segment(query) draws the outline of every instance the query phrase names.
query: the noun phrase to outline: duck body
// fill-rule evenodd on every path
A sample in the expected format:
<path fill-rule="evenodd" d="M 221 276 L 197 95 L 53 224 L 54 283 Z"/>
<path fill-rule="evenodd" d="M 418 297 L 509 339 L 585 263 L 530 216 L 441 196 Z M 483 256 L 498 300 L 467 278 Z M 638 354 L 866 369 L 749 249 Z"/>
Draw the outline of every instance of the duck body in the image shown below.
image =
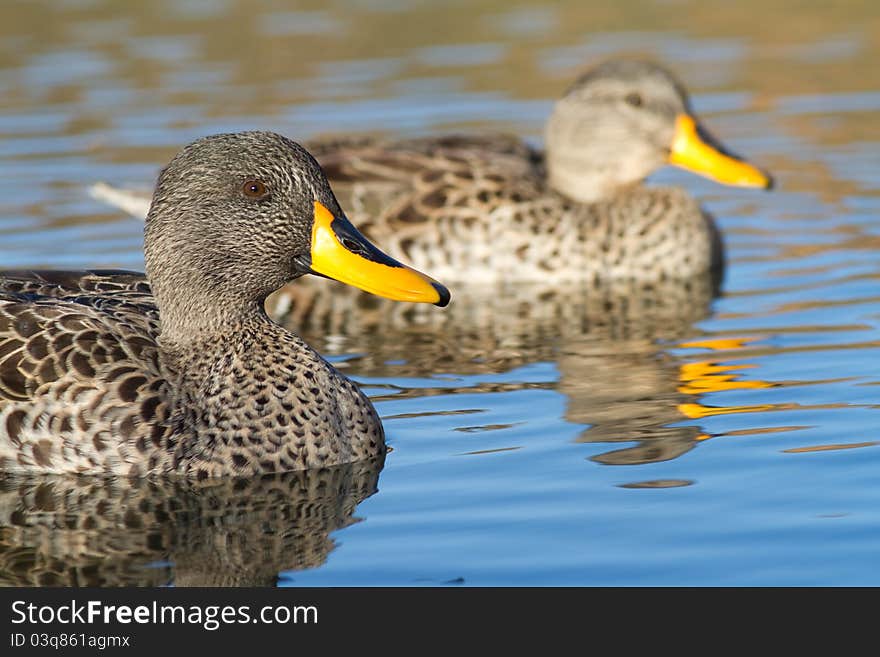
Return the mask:
<path fill-rule="evenodd" d="M 710 215 L 684 189 L 643 185 L 644 178 L 669 163 L 729 185 L 768 188 L 773 184 L 769 176 L 724 148 L 696 118 L 683 84 L 666 68 L 649 61 L 616 57 L 600 63 L 582 74 L 557 101 L 545 125 L 543 148 L 536 148 L 511 135 L 453 135 L 401 140 L 333 138 L 309 141 L 309 147 L 338 191 L 348 189 L 347 205 L 367 233 L 388 246 L 391 252 L 459 281 L 514 280 L 560 281 L 659 281 L 719 275 L 725 262 L 721 234 Z"/>
<path fill-rule="evenodd" d="M 62 272 L 0 271 L 0 471 L 144 476 L 173 474 L 199 478 L 261 474 L 328 466 L 385 454 L 383 427 L 368 397 L 300 338 L 270 320 L 262 307 L 267 295 L 290 279 L 312 271 L 333 277 L 337 258 L 345 264 L 337 278 L 355 277 L 352 284 L 396 298 L 445 304 L 449 295 L 438 283 L 384 256 L 346 221 L 316 162 L 299 146 L 274 133 L 241 133 L 203 138 L 183 150 L 161 174 L 144 234 L 148 275 L 116 271 Z"/>
<path fill-rule="evenodd" d="M 400 140 L 354 135 L 314 139 L 306 142 L 359 226 L 397 258 L 407 259 L 460 284 L 511 281 L 605 282 L 622 280 L 656 282 L 705 276 L 719 278 L 725 262 L 721 234 L 711 216 L 684 189 L 643 185 L 644 178 L 666 165 L 674 165 L 728 185 L 770 188 L 771 177 L 724 148 L 695 116 L 683 84 L 668 70 L 653 62 L 618 57 L 598 64 L 579 77 L 556 103 L 545 125 L 543 148 L 533 147 L 512 135 L 444 135 Z M 92 194 L 135 215 L 144 216 L 145 202 L 136 194 L 98 184 Z"/>
<path fill-rule="evenodd" d="M 379 139 L 313 141 L 308 144 L 361 228 L 397 258 L 403 258 L 446 279 L 487 282 L 524 280 L 566 283 L 600 283 L 616 280 L 658 281 L 693 277 L 722 271 L 724 258 L 721 236 L 711 216 L 682 188 L 632 185 L 591 202 L 577 201 L 557 191 L 547 182 L 545 154 L 512 137 L 480 138 L 460 136 L 391 142 Z"/>
<path fill-rule="evenodd" d="M 20 272 L 0 276 L 0 342 L 3 355 L 0 377 L 0 470 L 129 475 L 174 474 L 199 477 L 218 476 L 230 471 L 240 475 L 297 470 L 353 461 L 384 454 L 384 431 L 372 405 L 363 393 L 296 335 L 261 317 L 221 334 L 196 343 L 182 353 L 159 346 L 159 315 L 145 278 L 130 272 L 63 272 L 68 285 L 80 279 L 80 287 L 51 286 L 52 272 Z M 10 293 L 13 288 L 43 288 L 43 293 Z"/>

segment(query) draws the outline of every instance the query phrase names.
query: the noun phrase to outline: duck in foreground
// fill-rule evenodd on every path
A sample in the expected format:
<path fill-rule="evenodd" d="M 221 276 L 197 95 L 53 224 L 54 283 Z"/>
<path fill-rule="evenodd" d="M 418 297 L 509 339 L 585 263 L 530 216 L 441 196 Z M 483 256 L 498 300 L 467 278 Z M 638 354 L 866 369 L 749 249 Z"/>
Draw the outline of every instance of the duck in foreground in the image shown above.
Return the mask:
<path fill-rule="evenodd" d="M 473 282 L 524 280 L 569 282 L 629 279 L 651 281 L 690 278 L 723 269 L 722 237 L 710 216 L 683 189 L 640 185 L 645 177 L 668 163 L 729 185 L 770 189 L 771 177 L 728 151 L 708 133 L 693 112 L 685 88 L 670 71 L 652 62 L 613 58 L 580 76 L 556 104 L 546 125 L 544 150 L 536 149 L 509 135 L 469 136 L 458 135 L 401 140 L 341 136 L 307 143 L 364 232 L 394 255 L 449 280 Z M 98 184 L 92 194 L 142 217 L 146 202 L 135 194 Z"/>
<path fill-rule="evenodd" d="M 262 306 L 269 293 L 305 273 L 317 273 L 392 299 L 447 305 L 450 294 L 441 284 L 383 254 L 355 229 L 341 210 L 319 165 L 300 145 L 272 132 L 249 132 L 205 137 L 185 147 L 160 174 L 144 229 L 146 276 L 130 272 L 0 272 L 0 471 L 131 475 L 176 474 L 200 478 L 288 471 L 351 462 L 385 453 L 382 425 L 368 397 L 296 335 L 271 322 Z"/>

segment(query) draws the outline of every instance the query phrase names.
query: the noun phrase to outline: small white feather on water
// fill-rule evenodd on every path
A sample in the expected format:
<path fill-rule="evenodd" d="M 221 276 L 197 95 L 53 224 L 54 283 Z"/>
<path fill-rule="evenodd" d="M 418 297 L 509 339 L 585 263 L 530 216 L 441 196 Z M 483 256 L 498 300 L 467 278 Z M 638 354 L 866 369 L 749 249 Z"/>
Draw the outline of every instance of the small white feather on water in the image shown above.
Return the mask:
<path fill-rule="evenodd" d="M 121 210 L 134 217 L 144 220 L 148 213 L 151 200 L 149 196 L 141 192 L 126 190 L 114 187 L 102 182 L 89 186 L 89 194 L 95 199 L 106 203 Z"/>

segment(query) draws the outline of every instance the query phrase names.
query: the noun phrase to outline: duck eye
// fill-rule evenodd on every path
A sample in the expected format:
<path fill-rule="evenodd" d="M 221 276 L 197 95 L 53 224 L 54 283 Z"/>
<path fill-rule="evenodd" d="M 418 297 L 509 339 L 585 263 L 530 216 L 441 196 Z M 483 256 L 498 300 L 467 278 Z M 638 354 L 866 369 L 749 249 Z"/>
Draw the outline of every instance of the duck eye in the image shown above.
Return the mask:
<path fill-rule="evenodd" d="M 261 199 L 267 195 L 268 191 L 266 185 L 262 182 L 258 180 L 248 180 L 243 184 L 242 189 L 243 193 L 250 198 Z"/>
<path fill-rule="evenodd" d="M 641 107 L 643 103 L 642 97 L 638 92 L 633 92 L 626 95 L 625 100 L 628 104 L 634 107 Z"/>

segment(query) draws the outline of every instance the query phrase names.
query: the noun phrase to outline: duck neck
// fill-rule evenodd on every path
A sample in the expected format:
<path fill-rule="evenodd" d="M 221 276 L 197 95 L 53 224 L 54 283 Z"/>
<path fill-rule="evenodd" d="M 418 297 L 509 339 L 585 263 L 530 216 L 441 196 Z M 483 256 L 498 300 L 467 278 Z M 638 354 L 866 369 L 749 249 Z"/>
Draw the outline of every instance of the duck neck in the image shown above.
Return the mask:
<path fill-rule="evenodd" d="M 553 190 L 574 201 L 581 203 L 595 203 L 614 197 L 624 185 L 619 179 L 619 174 L 609 168 L 605 168 L 582 158 L 575 154 L 552 152 L 548 149 L 547 158 L 547 183 Z"/>
<path fill-rule="evenodd" d="M 565 101 L 560 101 L 547 123 L 545 134 L 545 158 L 548 184 L 552 189 L 574 201 L 585 203 L 593 203 L 613 198 L 622 190 L 640 183 L 653 171 L 663 165 L 662 151 L 645 138 L 632 134 L 632 128 L 624 124 L 590 121 L 580 116 L 578 108 Z"/>
<path fill-rule="evenodd" d="M 159 312 L 160 326 L 160 340 L 163 347 L 170 347 L 174 345 L 208 344 L 223 336 L 230 336 L 255 325 L 273 324 L 266 315 L 264 307 L 265 297 L 246 295 L 217 287 L 211 281 L 188 276 L 184 282 L 161 276 L 149 278 Z"/>
<path fill-rule="evenodd" d="M 168 334 L 163 327 L 158 340 L 165 361 L 185 379 L 193 382 L 198 389 L 225 367 L 221 364 L 234 357 L 247 362 L 249 366 L 256 370 L 270 367 L 272 354 L 254 350 L 254 345 L 261 344 L 286 345 L 300 342 L 299 338 L 274 322 L 263 313 L 229 325 L 222 331 L 192 335 Z"/>
<path fill-rule="evenodd" d="M 241 322 L 230 325 L 226 331 L 207 334 L 179 336 L 175 334 L 169 335 L 163 329 L 158 338 L 161 349 L 160 356 L 167 375 L 175 380 L 175 391 L 184 401 L 183 406 L 207 409 L 217 417 L 239 417 L 240 408 L 228 406 L 223 395 L 218 392 L 230 386 L 237 387 L 246 385 L 248 381 L 266 381 L 280 375 L 278 360 L 294 352 L 305 352 L 309 350 L 298 337 L 272 321 L 264 314 L 244 318 Z M 196 424 L 199 418 L 188 418 Z"/>
<path fill-rule="evenodd" d="M 281 272 L 267 272 L 256 257 L 253 262 L 236 261 L 226 248 L 206 248 L 207 238 L 189 234 L 178 240 L 169 228 L 169 219 L 148 217 L 145 235 L 145 257 L 146 273 L 158 308 L 161 327 L 160 342 L 165 346 L 207 343 L 221 336 L 234 334 L 243 327 L 271 323 L 264 310 L 264 302 L 267 296 L 287 281 Z"/>

